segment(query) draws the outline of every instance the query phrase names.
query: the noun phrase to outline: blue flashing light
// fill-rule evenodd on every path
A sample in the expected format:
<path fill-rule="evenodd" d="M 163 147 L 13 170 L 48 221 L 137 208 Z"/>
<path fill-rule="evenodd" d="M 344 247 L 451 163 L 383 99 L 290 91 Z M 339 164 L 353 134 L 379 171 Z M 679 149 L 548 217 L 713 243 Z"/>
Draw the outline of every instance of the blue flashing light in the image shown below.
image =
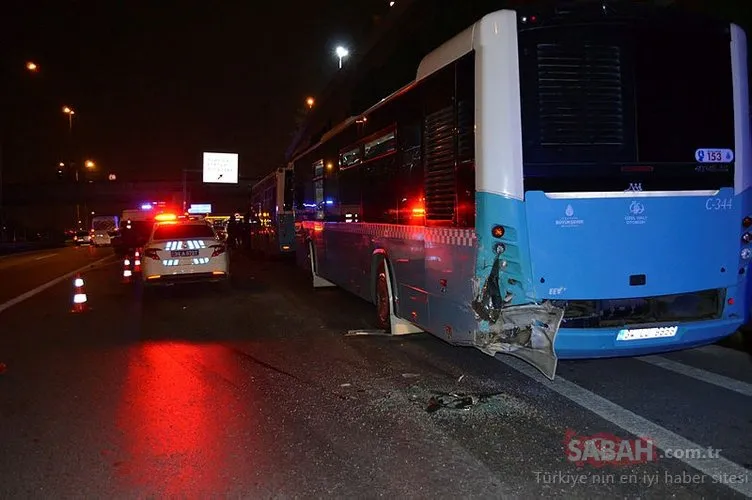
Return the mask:
<path fill-rule="evenodd" d="M 327 205 L 333 205 L 334 203 L 335 202 L 331 199 L 327 199 L 326 202 Z"/>
<path fill-rule="evenodd" d="M 152 209 L 152 205 L 150 204 L 142 204 L 141 207 L 142 210 L 150 210 Z"/>

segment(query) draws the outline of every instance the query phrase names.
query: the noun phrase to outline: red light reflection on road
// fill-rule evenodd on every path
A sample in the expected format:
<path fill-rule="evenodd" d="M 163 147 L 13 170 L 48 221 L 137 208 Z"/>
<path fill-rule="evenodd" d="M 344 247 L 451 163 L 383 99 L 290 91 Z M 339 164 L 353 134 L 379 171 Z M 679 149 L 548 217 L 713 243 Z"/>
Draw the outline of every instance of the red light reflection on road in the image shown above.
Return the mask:
<path fill-rule="evenodd" d="M 201 372 L 203 366 L 214 370 L 218 364 L 221 372 L 226 372 L 231 361 L 227 350 L 218 346 L 177 343 L 147 343 L 134 350 L 129 361 L 128 370 L 118 424 L 124 435 L 125 447 L 129 455 L 128 465 L 121 470 L 130 484 L 168 496 L 184 496 L 222 491 L 232 466 L 226 462 L 233 453 L 225 448 L 231 445 L 228 435 L 240 425 L 248 425 L 249 421 L 239 422 L 242 412 L 235 411 L 237 404 L 228 387 Z"/>

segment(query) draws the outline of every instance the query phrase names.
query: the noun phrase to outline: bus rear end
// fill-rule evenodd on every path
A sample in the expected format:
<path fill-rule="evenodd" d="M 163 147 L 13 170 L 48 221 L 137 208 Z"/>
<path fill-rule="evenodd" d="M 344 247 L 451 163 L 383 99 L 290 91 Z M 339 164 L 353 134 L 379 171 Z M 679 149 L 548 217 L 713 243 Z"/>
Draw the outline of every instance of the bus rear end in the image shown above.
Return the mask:
<path fill-rule="evenodd" d="M 752 242 L 749 194 L 750 175 L 747 165 L 750 148 L 747 84 L 746 37 L 739 27 L 668 10 L 635 13 L 599 6 L 596 12 L 517 14 L 523 203 L 515 208 L 511 232 L 522 250 L 514 261 L 524 279 L 516 285 L 539 303 L 563 312 L 562 322 L 541 320 L 553 342 L 553 363 L 545 362 L 542 371 L 552 377 L 557 358 L 585 358 L 639 355 L 709 344 L 732 333 L 746 320 L 745 282 Z M 544 347 L 536 348 L 529 343 L 517 355 L 540 366 Z M 510 305 L 522 300 L 509 295 Z"/>

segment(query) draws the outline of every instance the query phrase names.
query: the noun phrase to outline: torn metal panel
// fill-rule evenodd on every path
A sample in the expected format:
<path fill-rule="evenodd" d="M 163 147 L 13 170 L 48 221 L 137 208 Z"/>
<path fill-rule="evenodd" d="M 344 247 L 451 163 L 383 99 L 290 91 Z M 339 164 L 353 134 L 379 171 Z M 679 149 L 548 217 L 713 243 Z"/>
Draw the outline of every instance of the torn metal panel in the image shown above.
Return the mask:
<path fill-rule="evenodd" d="M 502 310 L 498 321 L 490 325 L 487 332 L 478 332 L 476 336 L 476 347 L 490 355 L 494 355 L 498 353 L 509 354 L 524 360 L 534 366 L 550 379 L 554 378 L 558 360 L 554 347 L 555 338 L 558 333 L 565 310 L 552 305 L 549 301 L 542 304 L 532 304 L 508 307 Z"/>
<path fill-rule="evenodd" d="M 473 309 L 482 320 L 494 323 L 498 320 L 503 303 L 499 281 L 500 269 L 500 259 L 497 254 L 488 277 L 480 291 L 477 295 L 472 304 Z"/>
<path fill-rule="evenodd" d="M 476 332 L 475 345 L 481 350 L 492 356 L 498 353 L 508 354 L 518 357 L 534 366 L 550 379 L 554 378 L 558 360 L 554 348 L 554 341 L 560 327 L 564 314 L 564 309 L 556 306 L 549 302 L 512 305 L 512 293 L 501 286 L 502 268 L 500 256 L 497 254 L 489 275 L 472 304 L 482 327 Z"/>

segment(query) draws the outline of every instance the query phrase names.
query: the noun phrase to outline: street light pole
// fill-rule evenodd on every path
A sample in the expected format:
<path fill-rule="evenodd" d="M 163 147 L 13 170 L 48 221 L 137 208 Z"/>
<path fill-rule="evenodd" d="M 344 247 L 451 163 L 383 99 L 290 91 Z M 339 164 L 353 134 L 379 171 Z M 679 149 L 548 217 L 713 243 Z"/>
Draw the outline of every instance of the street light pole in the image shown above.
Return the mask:
<path fill-rule="evenodd" d="M 0 241 L 4 241 L 5 237 L 5 213 L 3 193 L 3 179 L 4 143 L 6 131 L 6 124 L 5 120 L 1 120 L 0 127 Z M 33 61 L 27 61 L 25 67 L 28 73 L 37 73 L 39 70 L 39 66 Z"/>
<path fill-rule="evenodd" d="M 343 68 L 342 67 L 342 63 L 343 59 L 349 55 L 349 51 L 344 47 L 343 46 L 339 46 L 335 48 L 335 53 L 339 59 L 339 69 Z"/>
<path fill-rule="evenodd" d="M 69 128 L 69 161 L 72 166 L 74 166 L 74 171 L 76 187 L 76 219 L 75 226 L 78 230 L 81 222 L 80 215 L 80 198 L 79 169 L 79 165 L 73 161 L 74 154 L 73 151 L 73 116 L 75 112 L 72 108 L 66 105 L 62 107 L 62 112 L 68 116 Z"/>
<path fill-rule="evenodd" d="M 183 213 L 187 212 L 187 175 L 189 172 L 196 173 L 200 173 L 204 170 L 192 169 L 182 169 L 182 191 L 183 189 L 182 197 L 182 201 Z"/>

